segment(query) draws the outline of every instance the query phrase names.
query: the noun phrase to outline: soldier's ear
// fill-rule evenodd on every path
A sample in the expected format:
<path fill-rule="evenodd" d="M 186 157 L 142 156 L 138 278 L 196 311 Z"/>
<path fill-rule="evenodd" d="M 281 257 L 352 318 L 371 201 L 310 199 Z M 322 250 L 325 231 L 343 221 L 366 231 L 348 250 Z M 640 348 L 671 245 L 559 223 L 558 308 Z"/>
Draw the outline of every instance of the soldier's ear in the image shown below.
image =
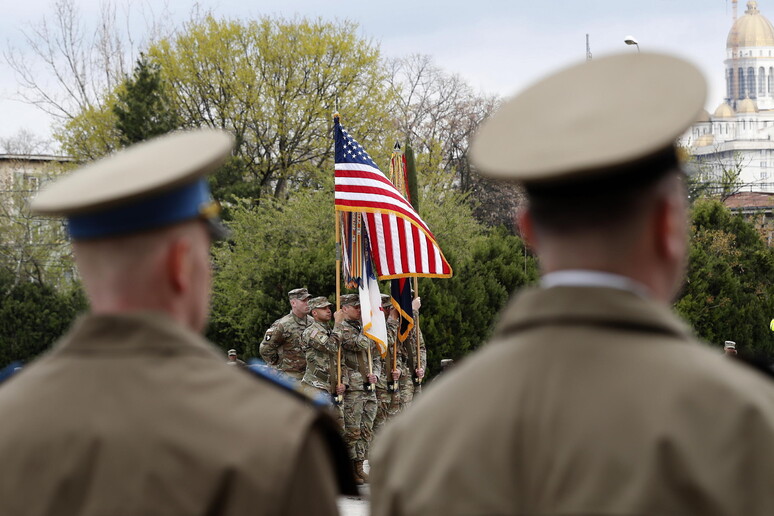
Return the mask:
<path fill-rule="evenodd" d="M 537 237 L 534 226 L 534 222 L 530 211 L 528 207 L 520 207 L 515 216 L 515 224 L 517 229 L 523 240 L 529 248 L 535 250 L 537 243 Z"/>
<path fill-rule="evenodd" d="M 185 237 L 181 237 L 175 239 L 167 248 L 166 264 L 167 278 L 174 292 L 179 294 L 185 292 L 190 288 L 191 282 L 191 273 L 193 265 L 192 248 L 192 244 L 189 238 Z"/>

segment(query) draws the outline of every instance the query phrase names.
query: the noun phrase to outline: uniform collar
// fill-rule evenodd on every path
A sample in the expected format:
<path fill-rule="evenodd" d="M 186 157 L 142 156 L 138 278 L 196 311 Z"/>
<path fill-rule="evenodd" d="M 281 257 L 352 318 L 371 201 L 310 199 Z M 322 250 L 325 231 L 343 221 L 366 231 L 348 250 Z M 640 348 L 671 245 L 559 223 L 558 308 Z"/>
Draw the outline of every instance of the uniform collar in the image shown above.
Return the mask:
<path fill-rule="evenodd" d="M 576 269 L 562 270 L 546 274 L 541 279 L 541 286 L 546 289 L 558 286 L 593 286 L 604 287 L 627 291 L 631 292 L 643 298 L 650 298 L 650 293 L 648 288 L 643 284 L 628 277 L 607 272 L 590 270 Z"/>
<path fill-rule="evenodd" d="M 627 289 L 615 288 L 604 286 L 566 286 L 562 285 L 549 288 L 526 289 L 517 295 L 503 313 L 496 333 L 500 334 L 538 326 L 561 326 L 565 325 L 586 326 L 600 326 L 636 329 L 640 331 L 648 331 L 686 338 L 692 338 L 692 332 L 689 326 L 676 316 L 670 306 L 640 296 Z"/>

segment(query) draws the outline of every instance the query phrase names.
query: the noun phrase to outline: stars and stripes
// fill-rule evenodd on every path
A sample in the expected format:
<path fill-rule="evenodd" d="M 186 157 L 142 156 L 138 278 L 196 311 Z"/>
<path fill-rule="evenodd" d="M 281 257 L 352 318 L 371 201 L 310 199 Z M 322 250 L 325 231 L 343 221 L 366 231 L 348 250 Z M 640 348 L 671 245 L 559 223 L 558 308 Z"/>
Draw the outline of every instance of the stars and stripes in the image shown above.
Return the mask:
<path fill-rule="evenodd" d="M 335 137 L 335 206 L 338 211 L 362 213 L 371 245 L 372 259 L 380 280 L 416 276 L 421 277 L 452 277 L 452 271 L 432 233 L 412 207 L 379 169 L 363 147 L 344 130 L 336 116 L 334 125 Z"/>

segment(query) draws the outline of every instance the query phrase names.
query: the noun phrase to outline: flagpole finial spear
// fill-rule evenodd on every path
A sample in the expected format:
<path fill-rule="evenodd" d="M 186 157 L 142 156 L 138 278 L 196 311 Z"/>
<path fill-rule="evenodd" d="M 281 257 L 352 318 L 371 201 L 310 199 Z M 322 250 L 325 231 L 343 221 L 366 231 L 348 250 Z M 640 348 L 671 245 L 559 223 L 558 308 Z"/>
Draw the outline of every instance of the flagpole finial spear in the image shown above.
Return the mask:
<path fill-rule="evenodd" d="M 340 119 L 340 115 L 337 110 L 335 113 L 334 111 L 333 118 L 336 122 L 337 121 Z"/>

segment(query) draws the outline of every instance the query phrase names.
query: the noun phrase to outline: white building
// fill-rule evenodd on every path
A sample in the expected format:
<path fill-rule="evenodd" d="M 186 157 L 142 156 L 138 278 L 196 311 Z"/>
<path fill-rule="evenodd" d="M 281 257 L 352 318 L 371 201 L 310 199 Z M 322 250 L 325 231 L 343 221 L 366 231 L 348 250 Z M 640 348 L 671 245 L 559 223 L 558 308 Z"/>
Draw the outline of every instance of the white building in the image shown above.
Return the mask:
<path fill-rule="evenodd" d="M 741 165 L 740 179 L 743 191 L 774 192 L 774 90 L 774 25 L 758 10 L 758 1 L 748 1 L 745 13 L 735 21 L 728 35 L 725 65 L 726 95 L 724 102 L 711 114 L 705 111 L 700 119 L 685 136 L 683 142 L 698 159 L 704 163 L 710 175 L 709 180 L 720 180 L 724 170 L 732 170 Z"/>

